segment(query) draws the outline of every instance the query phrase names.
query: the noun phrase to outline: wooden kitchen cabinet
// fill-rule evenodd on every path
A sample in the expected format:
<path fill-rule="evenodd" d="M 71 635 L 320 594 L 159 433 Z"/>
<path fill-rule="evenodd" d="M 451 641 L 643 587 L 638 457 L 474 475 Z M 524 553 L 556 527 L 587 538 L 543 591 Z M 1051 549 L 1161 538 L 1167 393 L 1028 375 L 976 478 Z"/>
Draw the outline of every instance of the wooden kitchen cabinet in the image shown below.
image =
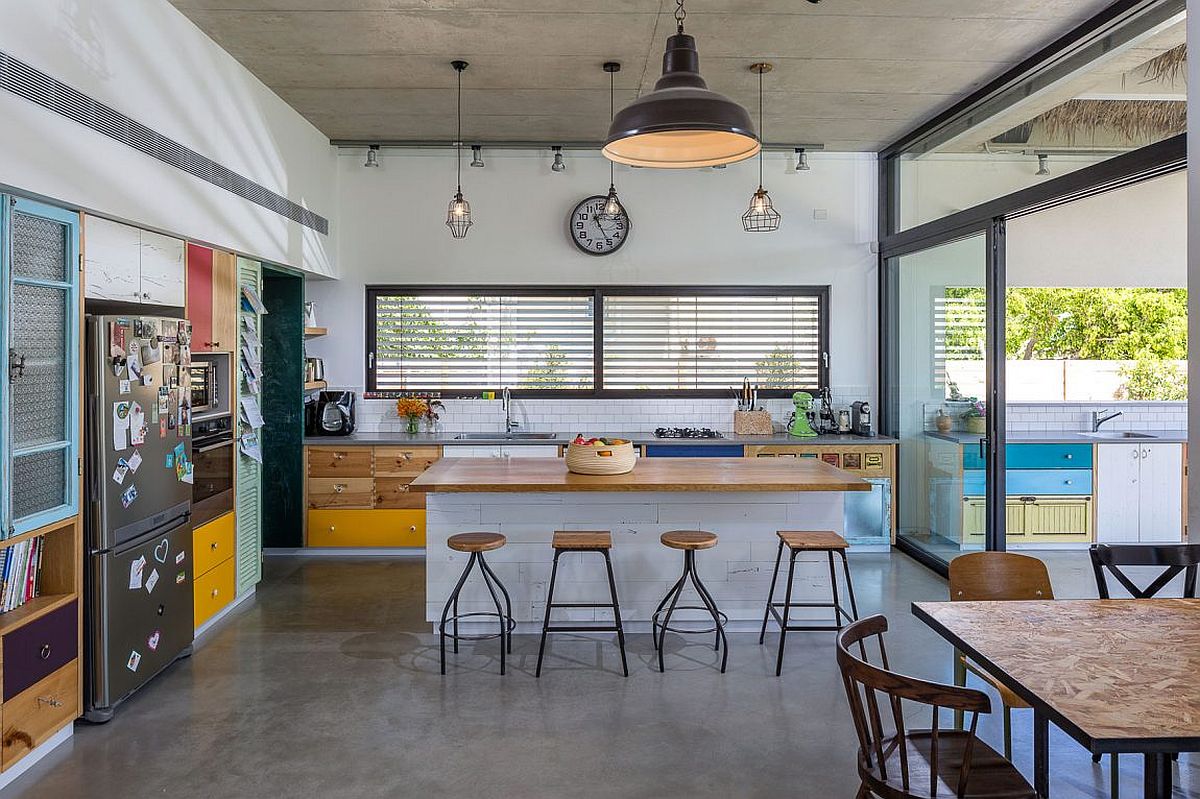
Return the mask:
<path fill-rule="evenodd" d="M 236 347 L 237 336 L 236 319 L 238 303 L 237 291 L 236 258 L 233 254 L 189 243 L 187 247 L 187 299 L 186 314 L 192 326 L 192 348 L 194 352 L 233 351 Z"/>
<path fill-rule="evenodd" d="M 182 240 L 93 216 L 86 216 L 84 223 L 85 255 L 85 294 L 87 298 L 181 307 L 185 305 L 185 244 Z"/>
<path fill-rule="evenodd" d="M 1121 543 L 1178 542 L 1182 541 L 1183 465 L 1183 446 L 1175 443 L 1106 443 L 1097 446 L 1097 541 L 1103 543 Z"/>

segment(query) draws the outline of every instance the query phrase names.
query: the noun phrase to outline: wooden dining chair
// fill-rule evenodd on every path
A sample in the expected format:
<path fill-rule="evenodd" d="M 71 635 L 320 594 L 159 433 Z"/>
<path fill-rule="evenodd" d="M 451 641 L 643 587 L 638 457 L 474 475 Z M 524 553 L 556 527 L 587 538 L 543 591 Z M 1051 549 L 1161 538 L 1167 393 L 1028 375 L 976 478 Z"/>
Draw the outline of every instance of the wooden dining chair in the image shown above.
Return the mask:
<path fill-rule="evenodd" d="M 891 671 L 883 638 L 888 626 L 885 616 L 877 615 L 850 624 L 837 635 L 837 658 L 859 743 L 858 768 L 861 784 L 856 799 L 950 799 L 1037 799 L 1034 790 L 1011 762 L 977 738 L 976 731 L 980 714 L 990 713 L 991 701 L 986 693 L 970 688 L 937 684 Z M 929 729 L 909 729 L 905 722 L 905 702 L 931 708 Z M 941 729 L 939 712 L 944 709 L 965 713 L 971 718 L 967 730 Z M 869 639 L 873 639 L 879 653 L 878 666 L 868 660 Z"/>
<path fill-rule="evenodd" d="M 1136 599 L 1151 599 L 1180 574 L 1184 574 L 1183 597 L 1188 598 L 1197 598 L 1197 571 L 1200 564 L 1200 544 L 1177 544 L 1161 545 L 1139 544 L 1098 544 L 1090 546 L 1090 554 L 1100 599 L 1111 599 L 1105 570 Z M 1162 569 L 1158 576 L 1144 588 L 1139 587 L 1120 567 L 1157 567 Z"/>

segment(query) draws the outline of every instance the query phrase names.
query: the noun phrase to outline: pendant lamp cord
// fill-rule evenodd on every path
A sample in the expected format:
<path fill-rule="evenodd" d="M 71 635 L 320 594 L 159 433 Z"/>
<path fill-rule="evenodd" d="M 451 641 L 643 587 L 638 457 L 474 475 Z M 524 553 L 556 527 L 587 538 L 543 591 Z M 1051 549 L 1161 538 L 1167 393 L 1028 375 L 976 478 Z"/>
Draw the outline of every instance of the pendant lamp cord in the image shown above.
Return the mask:
<path fill-rule="evenodd" d="M 676 0 L 677 8 L 674 14 L 674 17 L 677 23 L 677 28 L 678 34 L 684 34 L 684 20 L 686 16 L 686 12 L 684 8 L 684 0 Z"/>
<path fill-rule="evenodd" d="M 610 71 L 610 125 L 615 117 L 615 72 Z M 609 162 L 610 166 L 610 191 L 615 188 L 615 182 L 614 163 L 610 158 Z"/>
<path fill-rule="evenodd" d="M 461 88 L 462 70 L 457 70 L 457 131 L 456 146 L 457 190 L 457 194 L 461 196 L 461 162 L 462 140 Z"/>
<path fill-rule="evenodd" d="M 760 140 L 759 163 L 759 169 L 760 177 L 759 190 L 762 191 L 763 175 L 763 159 L 762 142 L 765 141 L 763 115 L 763 75 L 764 69 L 758 68 L 759 88 L 759 111 L 760 121 L 759 132 Z"/>

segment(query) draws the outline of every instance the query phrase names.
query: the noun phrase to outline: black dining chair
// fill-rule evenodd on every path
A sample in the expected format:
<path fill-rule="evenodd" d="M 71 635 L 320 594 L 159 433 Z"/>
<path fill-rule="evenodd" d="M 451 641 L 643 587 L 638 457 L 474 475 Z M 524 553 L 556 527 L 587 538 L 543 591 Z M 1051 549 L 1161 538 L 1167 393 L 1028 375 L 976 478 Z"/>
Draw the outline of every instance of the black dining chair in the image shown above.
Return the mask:
<path fill-rule="evenodd" d="M 1182 572 L 1184 575 L 1183 598 L 1196 598 L 1197 572 L 1200 561 L 1200 544 L 1171 544 L 1163 545 L 1141 544 L 1098 544 L 1090 546 L 1090 554 L 1100 599 L 1111 599 L 1106 571 L 1136 599 L 1151 599 Z M 1158 576 L 1144 588 L 1140 587 L 1123 571 L 1121 567 L 1158 567 L 1162 569 Z"/>

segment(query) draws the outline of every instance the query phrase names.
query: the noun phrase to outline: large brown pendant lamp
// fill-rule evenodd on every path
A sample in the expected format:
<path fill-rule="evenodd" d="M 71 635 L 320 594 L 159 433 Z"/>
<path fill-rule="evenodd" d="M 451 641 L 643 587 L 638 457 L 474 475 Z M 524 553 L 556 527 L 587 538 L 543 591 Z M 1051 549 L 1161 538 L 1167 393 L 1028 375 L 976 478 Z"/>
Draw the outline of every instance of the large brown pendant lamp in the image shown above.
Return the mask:
<path fill-rule="evenodd" d="M 699 59 L 694 38 L 684 33 L 684 0 L 676 0 L 677 33 L 668 38 L 663 59 L 663 72 L 653 91 L 639 98 L 619 112 L 612 121 L 603 151 L 612 161 L 635 166 L 655 168 L 688 168 L 717 166 L 744 160 L 758 154 L 760 145 L 749 114 L 742 106 L 722 95 L 709 90 L 699 71 Z"/>

